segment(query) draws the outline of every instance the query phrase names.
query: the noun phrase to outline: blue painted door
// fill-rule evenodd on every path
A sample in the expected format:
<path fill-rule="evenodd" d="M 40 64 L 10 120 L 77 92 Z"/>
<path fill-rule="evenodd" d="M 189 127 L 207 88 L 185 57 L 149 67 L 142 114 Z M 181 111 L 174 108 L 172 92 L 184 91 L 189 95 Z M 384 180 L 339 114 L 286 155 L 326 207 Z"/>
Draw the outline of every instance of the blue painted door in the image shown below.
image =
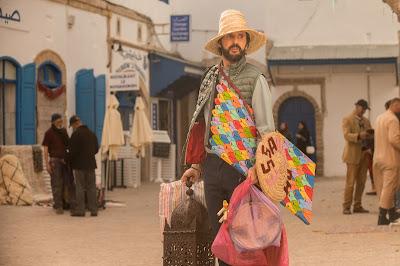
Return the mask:
<path fill-rule="evenodd" d="M 279 109 L 278 116 L 278 126 L 283 122 L 287 122 L 289 127 L 290 132 L 295 142 L 295 137 L 297 129 L 297 126 L 300 121 L 304 121 L 308 128 L 310 133 L 312 144 L 315 145 L 316 151 L 317 153 L 317 149 L 315 141 L 316 132 L 315 119 L 315 112 L 314 107 L 306 98 L 302 97 L 291 97 L 282 103 Z M 311 156 L 312 161 L 316 161 L 316 153 Z"/>
<path fill-rule="evenodd" d="M 106 105 L 105 100 L 105 75 L 100 75 L 96 77 L 95 92 L 95 126 L 96 130 L 95 132 L 97 136 L 99 143 L 101 140 L 104 119 Z"/>
<path fill-rule="evenodd" d="M 76 73 L 76 114 L 81 118 L 82 122 L 90 128 L 96 135 L 100 143 L 102 133 L 105 111 L 106 106 L 105 105 L 105 75 L 100 75 L 95 78 L 93 73 L 93 69 L 82 69 Z"/>
<path fill-rule="evenodd" d="M 93 69 L 81 69 L 76 74 L 76 113 L 80 118 L 83 124 L 87 125 L 94 133 L 96 131 L 95 126 L 95 79 L 93 73 Z"/>
<path fill-rule="evenodd" d="M 35 84 L 36 76 L 36 67 L 34 63 L 26 65 L 22 67 L 20 80 L 17 95 L 17 138 L 16 140 L 17 144 L 36 144 L 36 88 Z"/>

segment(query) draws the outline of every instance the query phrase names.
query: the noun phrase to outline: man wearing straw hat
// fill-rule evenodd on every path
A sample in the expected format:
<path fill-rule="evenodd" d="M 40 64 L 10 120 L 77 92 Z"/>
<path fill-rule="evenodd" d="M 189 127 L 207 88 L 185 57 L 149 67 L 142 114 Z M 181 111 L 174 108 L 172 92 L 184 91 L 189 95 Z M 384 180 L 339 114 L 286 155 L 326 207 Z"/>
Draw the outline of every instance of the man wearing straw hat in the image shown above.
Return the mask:
<path fill-rule="evenodd" d="M 229 200 L 235 188 L 247 177 L 255 179 L 255 176 L 252 165 L 236 165 L 236 167 L 229 163 L 229 158 L 224 158 L 212 148 L 215 135 L 217 117 L 216 116 L 217 105 L 221 99 L 221 86 L 230 89 L 227 93 L 241 100 L 235 102 L 248 111 L 254 121 L 255 126 L 253 131 L 261 135 L 275 130 L 272 109 L 271 93 L 265 78 L 255 66 L 246 62 L 246 55 L 254 52 L 266 44 L 266 36 L 262 33 L 248 27 L 245 17 L 240 11 L 232 10 L 227 10 L 221 13 L 218 35 L 213 38 L 206 44 L 205 49 L 213 54 L 221 57 L 220 63 L 210 68 L 206 73 L 201 84 L 196 107 L 189 129 L 189 134 L 184 149 L 185 164 L 191 166 L 184 173 L 181 179 L 184 183 L 188 179 L 198 181 L 201 176 L 204 180 L 205 195 L 210 222 L 215 236 L 219 229 L 220 225 L 217 213 L 221 208 L 223 200 Z M 205 119 L 204 147 L 206 154 L 205 159 L 197 163 L 188 160 L 190 150 L 190 135 L 197 121 Z M 239 139 L 235 138 L 238 143 L 245 143 L 242 133 Z M 252 134 L 255 144 L 257 134 Z M 221 118 L 225 121 L 229 113 Z M 237 167 L 242 167 L 242 171 L 238 171 Z M 221 261 L 218 265 L 227 265 Z"/>

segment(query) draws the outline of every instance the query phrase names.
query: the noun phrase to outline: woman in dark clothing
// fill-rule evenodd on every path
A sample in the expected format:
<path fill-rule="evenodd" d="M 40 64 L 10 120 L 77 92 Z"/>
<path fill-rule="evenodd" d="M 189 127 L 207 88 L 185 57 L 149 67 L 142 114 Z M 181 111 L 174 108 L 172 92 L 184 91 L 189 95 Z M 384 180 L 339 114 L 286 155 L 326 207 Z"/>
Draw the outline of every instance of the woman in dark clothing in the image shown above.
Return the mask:
<path fill-rule="evenodd" d="M 308 129 L 304 121 L 300 121 L 298 124 L 298 129 L 296 135 L 296 146 L 305 154 L 307 154 L 306 150 L 307 146 L 310 146 L 310 134 Z"/>
<path fill-rule="evenodd" d="M 279 128 L 279 132 L 284 136 L 291 142 L 293 142 L 292 136 L 290 132 L 288 127 L 288 123 L 286 122 L 281 122 Z"/>

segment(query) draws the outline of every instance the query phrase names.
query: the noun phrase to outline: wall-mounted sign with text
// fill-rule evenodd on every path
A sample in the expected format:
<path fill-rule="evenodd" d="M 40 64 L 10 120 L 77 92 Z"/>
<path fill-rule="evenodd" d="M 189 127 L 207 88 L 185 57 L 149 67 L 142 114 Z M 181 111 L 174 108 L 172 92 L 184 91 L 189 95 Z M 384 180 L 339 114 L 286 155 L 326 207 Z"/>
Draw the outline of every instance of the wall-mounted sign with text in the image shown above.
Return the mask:
<path fill-rule="evenodd" d="M 138 76 L 136 71 L 129 71 L 125 72 L 120 72 L 109 74 L 109 83 L 110 91 L 116 92 L 117 91 L 135 91 L 139 90 L 138 81 Z"/>
<path fill-rule="evenodd" d="M 9 1 L 8 3 L 4 3 L 7 1 L 0 1 L 0 27 L 3 27 L 15 30 L 23 31 L 27 32 L 28 30 L 26 26 L 27 25 L 28 25 L 25 20 L 23 23 L 23 16 L 21 8 L 13 6 L 14 1 Z"/>
<path fill-rule="evenodd" d="M 170 23 L 171 27 L 170 32 L 170 38 L 171 42 L 188 42 L 190 39 L 190 15 L 173 15 L 172 14 Z"/>

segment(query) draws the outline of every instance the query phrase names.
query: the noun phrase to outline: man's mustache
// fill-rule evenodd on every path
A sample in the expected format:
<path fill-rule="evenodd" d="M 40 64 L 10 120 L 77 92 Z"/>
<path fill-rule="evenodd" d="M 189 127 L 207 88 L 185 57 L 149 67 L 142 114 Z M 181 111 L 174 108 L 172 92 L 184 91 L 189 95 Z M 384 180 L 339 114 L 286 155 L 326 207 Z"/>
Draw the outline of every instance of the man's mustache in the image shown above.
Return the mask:
<path fill-rule="evenodd" d="M 240 46 L 236 44 L 234 44 L 230 46 L 228 50 L 230 50 L 234 48 L 238 48 L 241 53 L 242 51 L 242 50 Z"/>

